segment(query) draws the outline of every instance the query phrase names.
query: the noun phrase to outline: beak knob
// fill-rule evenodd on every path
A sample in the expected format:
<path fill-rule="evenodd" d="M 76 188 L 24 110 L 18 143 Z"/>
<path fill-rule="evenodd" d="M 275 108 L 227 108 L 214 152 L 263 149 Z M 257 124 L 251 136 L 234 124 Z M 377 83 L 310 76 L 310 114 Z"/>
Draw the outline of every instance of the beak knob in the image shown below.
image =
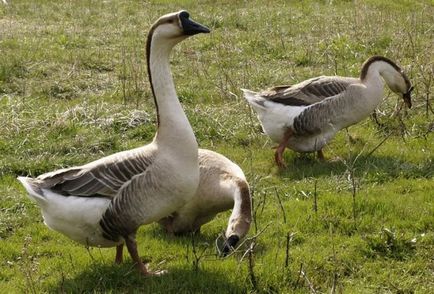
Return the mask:
<path fill-rule="evenodd" d="M 194 21 L 189 18 L 189 13 L 186 11 L 181 11 L 179 15 L 180 20 L 182 25 L 183 31 L 185 35 L 194 35 L 200 33 L 210 33 L 210 29 Z"/>

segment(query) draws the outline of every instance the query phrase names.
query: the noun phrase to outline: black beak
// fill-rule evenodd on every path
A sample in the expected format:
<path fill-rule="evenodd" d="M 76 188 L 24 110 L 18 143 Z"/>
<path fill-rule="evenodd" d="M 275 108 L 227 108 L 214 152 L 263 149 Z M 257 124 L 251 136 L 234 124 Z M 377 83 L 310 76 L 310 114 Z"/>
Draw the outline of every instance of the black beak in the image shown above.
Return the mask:
<path fill-rule="evenodd" d="M 194 35 L 200 33 L 210 33 L 210 30 L 206 27 L 190 19 L 189 18 L 189 13 L 185 11 L 182 11 L 179 15 L 183 30 L 185 35 Z"/>
<path fill-rule="evenodd" d="M 407 107 L 410 108 L 412 107 L 411 96 L 411 92 L 412 92 L 414 88 L 412 85 L 407 92 L 403 94 L 403 98 L 405 103 L 406 103 Z"/>
<path fill-rule="evenodd" d="M 225 242 L 224 247 L 222 251 L 222 255 L 224 256 L 228 255 L 228 254 L 236 245 L 240 239 L 237 235 L 231 235 Z"/>

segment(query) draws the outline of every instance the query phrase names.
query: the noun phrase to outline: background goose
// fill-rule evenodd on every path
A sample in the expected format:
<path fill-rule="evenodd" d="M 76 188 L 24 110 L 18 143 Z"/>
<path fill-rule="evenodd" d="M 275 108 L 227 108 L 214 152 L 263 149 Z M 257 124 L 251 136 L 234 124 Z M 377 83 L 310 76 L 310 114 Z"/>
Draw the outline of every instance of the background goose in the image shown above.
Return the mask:
<path fill-rule="evenodd" d="M 278 86 L 259 93 L 243 89 L 244 96 L 256 112 L 261 123 L 264 131 L 272 140 L 278 143 L 275 153 L 275 160 L 278 166 L 284 167 L 283 154 L 286 147 L 298 152 L 310 152 L 317 151 L 320 159 L 324 158 L 322 149 L 335 135 L 341 129 L 356 123 L 367 117 L 378 105 L 383 97 L 384 81 L 392 91 L 402 96 L 407 106 L 411 109 L 411 99 L 410 95 L 413 88 L 409 80 L 398 65 L 389 59 L 381 56 L 373 56 L 364 62 L 359 78 L 332 76 L 322 76 L 310 79 L 292 86 Z"/>
<path fill-rule="evenodd" d="M 123 242 L 127 245 L 128 250 L 139 271 L 144 275 L 157 274 L 149 271 L 139 258 L 135 238 L 136 232 L 140 225 L 146 224 L 159 220 L 185 204 L 196 192 L 199 181 L 198 150 L 196 139 L 188 120 L 178 100 L 170 70 L 169 60 L 171 49 L 178 43 L 191 35 L 210 32 L 207 28 L 189 19 L 189 14 L 185 11 L 163 15 L 151 28 L 147 40 L 147 51 L 148 73 L 157 110 L 158 129 L 153 141 L 148 145 L 135 149 L 114 154 L 82 166 L 59 170 L 41 175 L 36 178 L 18 177 L 30 195 L 41 208 L 46 225 L 52 229 L 60 232 L 81 244 L 104 247 L 117 246 L 116 262 L 122 262 Z"/>
<path fill-rule="evenodd" d="M 169 216 L 162 219 L 159 222 L 169 233 L 180 234 L 199 231 L 202 225 L 213 219 L 217 213 L 233 208 L 232 213 L 229 219 L 227 229 L 225 233 L 227 240 L 223 249 L 223 253 L 228 253 L 231 247 L 235 247 L 239 240 L 245 236 L 249 229 L 252 218 L 251 205 L 251 197 L 248 183 L 240 167 L 221 154 L 209 150 L 199 149 L 199 160 L 200 178 L 198 190 L 193 198 L 185 205 Z"/>

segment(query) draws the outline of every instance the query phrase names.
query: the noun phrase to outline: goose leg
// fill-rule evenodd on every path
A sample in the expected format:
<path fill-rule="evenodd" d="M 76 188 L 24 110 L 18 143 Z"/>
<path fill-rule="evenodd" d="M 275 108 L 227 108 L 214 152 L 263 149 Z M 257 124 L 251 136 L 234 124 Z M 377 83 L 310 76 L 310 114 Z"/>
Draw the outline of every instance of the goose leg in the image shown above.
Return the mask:
<path fill-rule="evenodd" d="M 168 216 L 164 218 L 159 220 L 158 222 L 162 227 L 165 232 L 170 235 L 173 235 L 173 225 L 172 227 L 173 221 L 173 216 Z"/>
<path fill-rule="evenodd" d="M 139 272 L 144 275 L 148 275 L 149 274 L 147 269 L 146 267 L 140 259 L 138 253 L 137 248 L 137 244 L 134 237 L 127 236 L 129 237 L 125 238 L 125 243 L 127 247 L 129 253 Z"/>
<path fill-rule="evenodd" d="M 286 147 L 287 147 L 288 141 L 292 135 L 293 134 L 292 130 L 288 128 L 284 135 L 283 139 L 277 147 L 275 153 L 275 161 L 279 168 L 284 168 L 287 166 L 286 165 L 283 160 L 283 153 Z"/>
<path fill-rule="evenodd" d="M 130 236 L 129 235 L 126 239 L 125 237 L 125 243 L 133 261 L 134 261 L 138 270 L 141 274 L 145 276 L 155 275 L 159 276 L 168 272 L 164 270 L 150 271 L 147 267 L 140 259 L 137 248 L 137 242 L 136 242 L 134 237 Z"/>
<path fill-rule="evenodd" d="M 118 264 L 122 263 L 123 261 L 123 246 L 125 245 L 121 244 L 117 246 L 116 247 L 116 252 L 115 263 Z"/>
<path fill-rule="evenodd" d="M 320 161 L 325 161 L 325 159 L 322 149 L 321 149 L 317 151 L 317 156 Z"/>

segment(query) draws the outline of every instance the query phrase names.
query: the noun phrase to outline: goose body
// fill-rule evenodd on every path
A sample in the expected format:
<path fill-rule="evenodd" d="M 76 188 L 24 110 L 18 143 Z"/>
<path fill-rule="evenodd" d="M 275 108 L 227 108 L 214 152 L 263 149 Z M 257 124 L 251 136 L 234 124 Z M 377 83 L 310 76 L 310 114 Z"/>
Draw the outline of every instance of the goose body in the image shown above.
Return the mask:
<path fill-rule="evenodd" d="M 371 114 L 382 100 L 384 87 L 383 79 L 392 91 L 402 96 L 407 105 L 411 107 L 410 93 L 412 89 L 409 79 L 395 63 L 389 59 L 379 56 L 375 56 L 370 58 L 363 64 L 360 77 L 356 78 L 335 76 L 322 76 L 310 79 L 292 86 L 278 86 L 259 93 L 243 89 L 244 97 L 256 112 L 265 133 L 274 141 L 279 143 L 275 156 L 276 163 L 280 166 L 284 166 L 282 154 L 286 147 L 298 152 L 317 152 L 322 159 L 322 149 L 336 134 L 339 130 L 359 122 Z"/>
<path fill-rule="evenodd" d="M 159 221 L 162 226 L 170 233 L 180 234 L 199 231 L 202 225 L 210 221 L 219 213 L 232 208 L 232 213 L 229 219 L 225 235 L 226 235 L 227 243 L 223 250 L 225 252 L 229 251 L 230 247 L 234 247 L 248 232 L 252 218 L 251 205 L 251 197 L 248 183 L 243 172 L 239 166 L 221 154 L 205 149 L 199 149 L 199 165 L 200 175 L 199 186 L 194 197 L 183 206 L 170 215 Z"/>
<path fill-rule="evenodd" d="M 139 259 L 135 237 L 135 233 L 140 226 L 159 220 L 187 203 L 196 193 L 199 181 L 198 148 L 193 131 L 176 95 L 170 69 L 169 60 L 171 49 L 178 43 L 187 37 L 201 32 L 208 33 L 208 29 L 190 20 L 187 11 L 163 15 L 152 27 L 148 35 L 147 49 L 148 72 L 157 110 L 158 129 L 153 141 L 149 144 L 135 149 L 121 152 L 105 157 L 85 165 L 63 169 L 41 175 L 36 178 L 22 177 L 18 178 L 31 196 L 41 208 L 45 223 L 51 228 L 82 244 L 90 246 L 108 247 L 117 246 L 117 263 L 122 260 L 122 247 L 125 242 L 133 260 L 142 274 L 152 274 Z"/>

